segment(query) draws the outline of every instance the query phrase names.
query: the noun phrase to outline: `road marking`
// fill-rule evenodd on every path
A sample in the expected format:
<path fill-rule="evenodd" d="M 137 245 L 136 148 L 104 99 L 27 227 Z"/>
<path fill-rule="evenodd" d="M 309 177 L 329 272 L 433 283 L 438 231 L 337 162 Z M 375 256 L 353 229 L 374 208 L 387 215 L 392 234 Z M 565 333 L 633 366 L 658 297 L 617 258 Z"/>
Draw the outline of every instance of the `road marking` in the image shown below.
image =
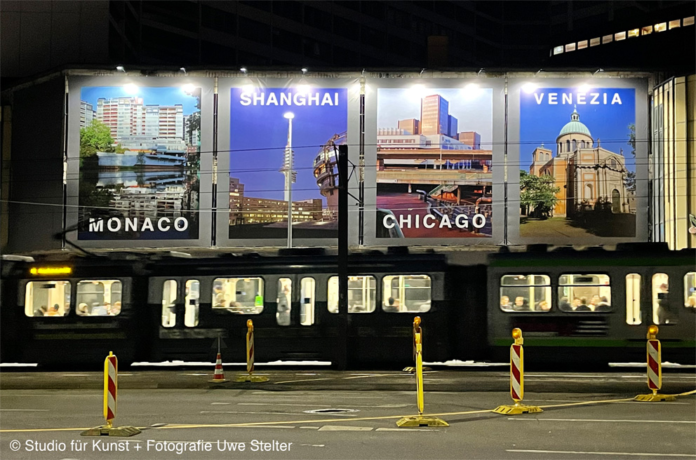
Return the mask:
<path fill-rule="evenodd" d="M 293 403 L 237 403 L 237 405 L 248 406 L 293 406 L 308 407 L 313 405 L 306 403 L 305 404 Z M 351 407 L 358 407 L 381 408 L 395 408 L 408 407 L 410 404 L 398 404 L 376 405 L 356 405 L 350 404 Z M 315 404 L 321 406 L 330 406 L 331 402 L 326 404 Z"/>
<path fill-rule="evenodd" d="M 275 384 L 293 383 L 300 382 L 320 381 L 327 380 L 335 380 L 336 378 L 331 377 L 333 378 L 327 378 L 307 379 L 303 379 L 297 380 L 285 381 L 275 382 Z"/>
<path fill-rule="evenodd" d="M 45 409 L 0 409 L 0 412 L 46 412 L 49 410 Z"/>
<path fill-rule="evenodd" d="M 211 405 L 229 405 L 232 403 L 224 402 L 215 402 L 211 403 Z"/>
<path fill-rule="evenodd" d="M 321 444 L 300 444 L 300 446 L 317 447 L 325 447 L 325 445 Z"/>
<path fill-rule="evenodd" d="M 372 431 L 373 427 L 352 426 L 348 426 L 344 425 L 340 426 L 326 425 L 321 427 L 318 431 Z"/>
<path fill-rule="evenodd" d="M 620 423 L 675 423 L 692 424 L 696 424 L 696 421 L 684 421 L 662 420 L 619 420 L 597 419 L 567 419 L 545 418 L 538 418 L 532 419 L 526 418 L 510 418 L 507 420 L 528 421 L 533 421 L 537 422 L 544 421 L 569 422 L 597 422 Z"/>
<path fill-rule="evenodd" d="M 619 452 L 592 452 L 570 451 L 533 450 L 509 449 L 505 452 L 524 453 L 533 453 L 537 454 L 541 453 L 552 454 L 569 454 L 592 455 L 630 456 L 646 456 L 658 458 L 665 457 L 696 457 L 696 454 L 679 454 L 657 453 L 641 453 Z"/>
<path fill-rule="evenodd" d="M 319 428 L 320 427 L 310 426 L 302 426 L 298 428 L 303 429 L 309 429 L 318 430 Z"/>
<path fill-rule="evenodd" d="M 406 429 L 400 428 L 378 428 L 374 431 L 395 432 L 402 432 L 406 433 L 415 431 L 426 432 L 438 432 L 442 430 L 437 429 L 428 429 L 410 428 Z"/>

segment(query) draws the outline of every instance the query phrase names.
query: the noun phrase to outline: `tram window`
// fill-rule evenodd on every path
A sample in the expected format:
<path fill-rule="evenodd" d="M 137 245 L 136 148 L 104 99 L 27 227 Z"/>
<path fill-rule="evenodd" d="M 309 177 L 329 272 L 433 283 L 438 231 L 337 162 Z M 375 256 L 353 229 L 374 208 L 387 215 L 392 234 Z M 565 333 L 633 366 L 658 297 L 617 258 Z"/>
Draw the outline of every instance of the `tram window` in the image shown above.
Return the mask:
<path fill-rule="evenodd" d="M 200 285 L 199 280 L 187 280 L 185 287 L 186 290 L 185 295 L 185 312 L 184 323 L 186 327 L 196 327 L 199 322 Z"/>
<path fill-rule="evenodd" d="M 383 302 L 382 309 L 386 312 L 408 313 L 421 312 L 428 312 L 431 307 L 431 278 L 426 275 L 394 275 L 383 277 Z"/>
<path fill-rule="evenodd" d="M 291 302 L 292 296 L 292 280 L 289 278 L 279 278 L 277 286 L 277 309 L 276 314 L 277 324 L 281 326 L 289 326 L 291 322 L 291 310 L 292 306 Z"/>
<path fill-rule="evenodd" d="M 653 323 L 661 325 L 676 324 L 678 321 L 678 315 L 673 306 L 669 296 L 669 276 L 664 273 L 655 273 L 652 278 L 652 293 L 653 315 Z"/>
<path fill-rule="evenodd" d="M 696 312 L 696 272 L 688 272 L 684 277 L 684 304 L 686 308 L 691 308 L 693 312 Z"/>
<path fill-rule="evenodd" d="M 376 279 L 372 276 L 352 276 L 348 278 L 348 313 L 369 313 L 375 311 L 376 287 Z M 329 279 L 327 305 L 329 313 L 338 313 L 338 277 L 334 276 Z"/>
<path fill-rule="evenodd" d="M 263 311 L 264 301 L 264 283 L 262 278 L 258 277 L 252 278 L 219 278 L 214 280 L 213 285 L 213 309 L 224 309 L 235 314 L 259 314 Z"/>
<path fill-rule="evenodd" d="M 68 315 L 70 308 L 70 295 L 71 285 L 69 281 L 39 281 L 27 283 L 25 297 L 25 314 L 29 317 L 40 317 L 49 316 L 60 317 Z"/>
<path fill-rule="evenodd" d="M 121 310 L 122 294 L 122 283 L 118 280 L 84 280 L 77 283 L 77 293 L 76 300 L 77 308 L 76 313 L 81 316 L 114 316 L 120 314 Z"/>
<path fill-rule="evenodd" d="M 549 275 L 536 274 L 532 275 L 505 275 L 501 277 L 500 300 L 500 307 L 503 311 L 512 312 L 547 312 L 551 310 L 551 292 L 550 279 Z"/>
<path fill-rule="evenodd" d="M 638 325 L 642 323 L 640 304 L 641 279 L 641 275 L 637 274 L 628 274 L 626 277 L 626 322 L 630 325 Z"/>
<path fill-rule="evenodd" d="M 174 327 L 176 323 L 176 312 L 175 307 L 177 299 L 177 282 L 174 280 L 166 280 L 163 285 L 161 323 L 163 327 Z"/>
<path fill-rule="evenodd" d="M 310 326 L 314 324 L 315 294 L 315 280 L 312 278 L 306 277 L 301 279 L 301 299 L 300 322 L 302 326 Z"/>
<path fill-rule="evenodd" d="M 600 274 L 565 274 L 560 276 L 558 292 L 559 300 L 559 307 L 562 311 L 571 312 L 607 312 L 612 310 L 611 303 L 611 294 L 610 279 L 608 275 Z"/>

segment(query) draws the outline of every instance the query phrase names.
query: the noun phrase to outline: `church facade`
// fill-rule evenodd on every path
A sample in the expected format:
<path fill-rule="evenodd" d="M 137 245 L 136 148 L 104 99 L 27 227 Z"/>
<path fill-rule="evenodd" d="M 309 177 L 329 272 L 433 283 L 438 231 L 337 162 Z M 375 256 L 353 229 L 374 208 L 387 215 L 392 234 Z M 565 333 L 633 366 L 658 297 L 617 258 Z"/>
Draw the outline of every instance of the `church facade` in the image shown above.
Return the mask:
<path fill-rule="evenodd" d="M 615 153 L 602 147 L 598 138 L 596 143 L 588 127 L 581 122 L 576 108 L 571 115 L 571 120 L 561 130 L 556 139 L 556 155 L 542 145 L 534 150 L 529 173 L 536 176 L 549 175 L 555 178 L 555 185 L 560 189 L 556 194 L 557 202 L 550 214 L 556 217 L 563 217 L 597 209 L 610 209 L 613 214 L 635 213 L 635 192 L 628 190 L 625 181 L 629 172 L 626 168 L 623 152 Z"/>

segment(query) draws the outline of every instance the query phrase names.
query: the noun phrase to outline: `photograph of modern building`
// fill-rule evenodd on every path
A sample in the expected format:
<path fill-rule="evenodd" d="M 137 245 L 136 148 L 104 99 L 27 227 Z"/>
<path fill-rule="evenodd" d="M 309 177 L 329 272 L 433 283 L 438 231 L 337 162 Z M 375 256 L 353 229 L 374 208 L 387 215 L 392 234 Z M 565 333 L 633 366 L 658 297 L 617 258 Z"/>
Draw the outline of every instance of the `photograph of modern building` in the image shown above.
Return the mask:
<path fill-rule="evenodd" d="M 81 226 L 80 239 L 185 239 L 198 238 L 199 167 L 200 161 L 200 88 L 188 87 L 136 87 L 127 85 L 122 87 L 86 87 L 82 89 L 80 109 L 80 218 Z M 93 222 L 116 217 L 122 225 L 97 226 Z M 178 228 L 164 223 L 158 228 L 157 221 L 164 218 L 172 220 L 178 219 Z M 106 216 L 102 208 L 112 208 Z M 155 222 L 150 230 L 149 222 Z"/>
<path fill-rule="evenodd" d="M 377 223 L 377 234 L 386 235 L 385 228 L 399 227 L 405 238 L 424 238 L 491 237 L 492 228 L 492 90 L 470 87 L 463 89 L 378 89 L 377 169 L 377 206 L 381 217 Z M 481 138 L 486 141 L 482 149 Z"/>
<path fill-rule="evenodd" d="M 522 153 L 521 187 L 521 216 L 520 237 L 631 237 L 636 235 L 635 124 L 633 90 L 595 90 L 585 97 L 578 98 L 571 90 L 558 90 L 560 104 L 543 105 L 548 99 L 539 91 L 536 96 L 523 97 L 521 131 L 522 147 L 531 139 L 553 139 L 551 149 L 542 143 L 530 153 Z M 547 96 L 557 90 L 545 89 Z M 565 110 L 567 118 L 558 120 Z M 589 103 L 578 106 L 577 100 Z"/>
<path fill-rule="evenodd" d="M 338 181 L 336 155 L 338 146 L 347 143 L 347 90 L 301 87 L 292 89 L 267 88 L 251 91 L 246 88 L 231 88 L 230 139 L 230 195 L 229 238 L 287 238 L 289 209 L 292 208 L 292 230 L 294 238 L 336 238 L 337 234 Z"/>

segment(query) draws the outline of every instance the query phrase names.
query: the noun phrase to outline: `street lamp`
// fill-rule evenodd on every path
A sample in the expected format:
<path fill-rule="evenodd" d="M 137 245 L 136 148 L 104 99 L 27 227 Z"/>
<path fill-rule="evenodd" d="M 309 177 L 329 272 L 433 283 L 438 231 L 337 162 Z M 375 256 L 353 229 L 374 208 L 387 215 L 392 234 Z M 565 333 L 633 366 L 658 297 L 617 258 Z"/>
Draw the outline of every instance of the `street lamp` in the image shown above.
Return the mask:
<path fill-rule="evenodd" d="M 285 200 L 288 206 L 288 222 L 287 245 L 288 248 L 292 248 L 292 183 L 296 181 L 296 173 L 293 169 L 292 133 L 292 121 L 295 115 L 291 112 L 287 112 L 282 116 L 288 120 L 288 128 L 287 143 L 284 154 L 284 160 L 282 169 L 280 171 L 285 175 Z"/>

